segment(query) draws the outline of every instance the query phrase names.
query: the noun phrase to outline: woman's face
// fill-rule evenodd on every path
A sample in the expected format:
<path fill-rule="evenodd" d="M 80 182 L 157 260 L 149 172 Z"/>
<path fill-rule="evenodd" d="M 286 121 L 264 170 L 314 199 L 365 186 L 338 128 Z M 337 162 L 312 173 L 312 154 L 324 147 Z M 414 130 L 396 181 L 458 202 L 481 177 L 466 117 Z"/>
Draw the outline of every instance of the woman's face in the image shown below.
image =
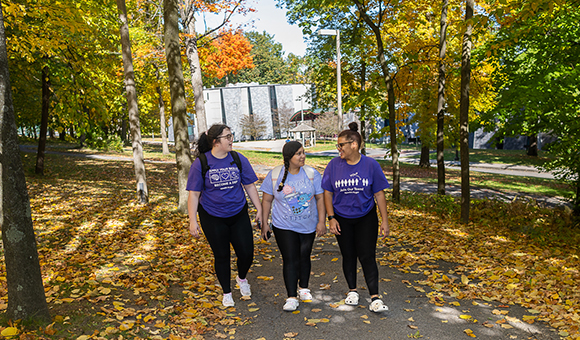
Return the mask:
<path fill-rule="evenodd" d="M 358 152 L 358 144 L 354 141 L 350 141 L 348 140 L 344 137 L 339 137 L 337 143 L 337 150 L 339 151 L 339 155 L 341 159 L 350 158 L 353 154 Z"/>
<path fill-rule="evenodd" d="M 302 146 L 294 155 L 289 161 L 292 166 L 296 167 L 300 167 L 304 166 L 305 162 L 305 158 L 306 158 L 304 149 Z"/>
<path fill-rule="evenodd" d="M 232 151 L 233 140 L 233 136 L 231 133 L 230 129 L 225 128 L 217 138 L 214 143 L 214 148 L 216 148 L 223 151 L 228 152 Z"/>

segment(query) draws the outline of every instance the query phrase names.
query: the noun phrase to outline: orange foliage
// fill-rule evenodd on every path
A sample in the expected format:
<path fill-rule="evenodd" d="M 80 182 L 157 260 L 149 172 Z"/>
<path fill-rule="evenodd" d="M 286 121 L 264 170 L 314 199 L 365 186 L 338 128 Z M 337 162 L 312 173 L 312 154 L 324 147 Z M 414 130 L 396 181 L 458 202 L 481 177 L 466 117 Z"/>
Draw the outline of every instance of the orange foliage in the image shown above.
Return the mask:
<path fill-rule="evenodd" d="M 252 46 L 247 38 L 239 31 L 223 31 L 218 38 L 212 41 L 210 49 L 203 50 L 208 54 L 203 58 L 205 61 L 205 73 L 209 76 L 213 76 L 221 79 L 228 74 L 235 74 L 239 71 L 245 68 L 254 68 L 253 59 L 250 53 Z"/>

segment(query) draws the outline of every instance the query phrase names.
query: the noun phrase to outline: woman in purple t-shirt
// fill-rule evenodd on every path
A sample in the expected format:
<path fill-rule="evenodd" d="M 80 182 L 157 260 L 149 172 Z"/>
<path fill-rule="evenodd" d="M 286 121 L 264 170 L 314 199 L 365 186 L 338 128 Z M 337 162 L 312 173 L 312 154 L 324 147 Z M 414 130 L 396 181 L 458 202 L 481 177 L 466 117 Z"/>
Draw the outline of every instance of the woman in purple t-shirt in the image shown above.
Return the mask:
<path fill-rule="evenodd" d="M 358 305 L 359 297 L 356 284 L 357 280 L 357 257 L 360 261 L 371 298 L 369 309 L 375 312 L 381 312 L 389 309 L 379 297 L 379 275 L 376 260 L 376 244 L 378 236 L 378 216 L 376 210 L 377 205 L 383 219 L 379 228 L 382 236 L 387 237 L 389 233 L 389 228 L 385 195 L 384 190 L 389 187 L 386 177 L 377 161 L 363 155 L 359 152 L 363 140 L 358 132 L 358 125 L 352 121 L 349 125 L 350 130 L 344 130 L 338 135 L 337 148 L 340 156 L 331 160 L 325 170 L 322 181 L 325 205 L 328 216 L 330 232 L 336 235 L 343 259 L 343 270 L 349 289 L 344 302 L 349 305 Z"/>
<path fill-rule="evenodd" d="M 244 188 L 257 210 L 256 220 L 260 223 L 262 217 L 261 206 L 255 183 L 258 179 L 246 157 L 238 153 L 239 161 L 232 156 L 232 146 L 233 138 L 230 128 L 223 124 L 213 124 L 208 131 L 201 134 L 197 144 L 196 158 L 190 169 L 186 188 L 189 192 L 188 203 L 189 223 L 189 232 L 197 239 L 200 235 L 200 229 L 197 220 L 198 213 L 202 229 L 214 254 L 216 274 L 224 293 L 222 303 L 226 307 L 234 306 L 230 283 L 230 243 L 236 252 L 238 275 L 236 279 L 242 296 L 251 296 L 251 291 L 246 276 L 253 261 L 253 235 Z M 201 154 L 205 155 L 209 169 L 202 170 Z"/>

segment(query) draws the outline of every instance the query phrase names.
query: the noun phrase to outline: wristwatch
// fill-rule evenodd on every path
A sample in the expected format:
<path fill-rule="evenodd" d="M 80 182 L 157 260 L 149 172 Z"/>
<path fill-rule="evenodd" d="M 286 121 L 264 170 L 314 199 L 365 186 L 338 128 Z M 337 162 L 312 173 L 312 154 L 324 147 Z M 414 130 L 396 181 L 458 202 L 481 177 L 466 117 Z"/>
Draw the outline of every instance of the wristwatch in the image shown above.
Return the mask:
<path fill-rule="evenodd" d="M 329 221 L 335 218 L 334 215 L 330 215 L 326 218 L 328 218 L 328 222 Z"/>

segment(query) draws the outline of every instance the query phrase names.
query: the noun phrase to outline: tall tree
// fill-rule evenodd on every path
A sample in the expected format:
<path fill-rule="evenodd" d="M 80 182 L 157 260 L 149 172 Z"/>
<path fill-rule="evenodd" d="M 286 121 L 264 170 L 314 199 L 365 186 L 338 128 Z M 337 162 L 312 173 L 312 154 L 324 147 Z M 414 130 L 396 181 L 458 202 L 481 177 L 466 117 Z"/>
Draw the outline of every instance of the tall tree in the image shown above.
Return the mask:
<path fill-rule="evenodd" d="M 285 84 L 289 83 L 290 77 L 289 68 L 284 58 L 283 45 L 275 41 L 273 36 L 265 31 L 261 33 L 253 31 L 243 33 L 252 46 L 250 54 L 255 67 L 243 69 L 236 75 L 232 77 L 232 82 L 243 82 L 248 83 L 255 82 L 261 84 Z"/>
<path fill-rule="evenodd" d="M 397 145 L 397 136 L 396 117 L 394 79 L 395 75 L 387 57 L 387 51 L 385 50 L 381 28 L 385 18 L 385 14 L 379 5 L 379 10 L 376 15 L 375 22 L 369 13 L 369 5 L 365 4 L 358 0 L 353 0 L 363 20 L 375 35 L 377 47 L 377 58 L 382 71 L 383 77 L 387 92 L 388 107 L 390 127 L 391 153 L 393 168 L 393 183 L 392 198 L 394 202 L 400 202 L 400 176 L 399 153 Z"/>
<path fill-rule="evenodd" d="M 460 112 L 460 138 L 461 172 L 461 220 L 465 223 L 469 223 L 470 203 L 469 163 L 469 116 L 470 94 L 471 62 L 471 36 L 473 28 L 472 20 L 474 9 L 474 0 L 466 0 L 465 21 L 466 25 L 463 37 L 462 63 L 461 72 L 461 89 Z"/>
<path fill-rule="evenodd" d="M 449 3 L 449 0 L 442 0 L 442 5 L 440 21 L 439 57 L 438 97 L 437 108 L 437 141 L 436 139 L 437 153 L 438 185 L 437 190 L 438 195 L 445 195 L 445 181 L 444 142 L 445 114 L 444 110 L 445 100 L 445 83 L 446 79 L 445 74 L 445 59 L 447 44 L 447 11 Z"/>
<path fill-rule="evenodd" d="M 494 13 L 494 21 L 498 22 L 501 26 L 494 40 L 490 42 L 486 54 L 498 56 L 502 67 L 493 72 L 499 92 L 497 106 L 492 110 L 486 111 L 483 119 L 486 124 L 498 129 L 497 134 L 503 136 L 549 134 L 556 140 L 552 143 L 544 144 L 543 148 L 554 156 L 552 160 L 544 164 L 544 169 L 553 171 L 557 177 L 572 187 L 575 193 L 574 201 L 574 213 L 580 216 L 580 129 L 578 97 L 580 89 L 580 28 L 577 24 L 580 19 L 580 9 L 576 1 L 566 1 L 556 3 L 552 1 L 516 2 L 506 4 L 507 8 L 498 8 Z"/>
<path fill-rule="evenodd" d="M 178 211 L 186 213 L 187 209 L 188 194 L 186 188 L 188 173 L 192 163 L 189 145 L 189 140 L 187 128 L 187 116 L 184 81 L 181 58 L 181 49 L 179 35 L 178 12 L 179 4 L 179 0 L 164 0 L 164 27 L 166 58 L 169 74 L 169 78 L 171 97 L 171 102 L 174 132 L 178 178 L 179 198 Z"/>
<path fill-rule="evenodd" d="M 229 85 L 229 77 L 236 74 L 241 70 L 254 68 L 253 60 L 250 53 L 252 47 L 248 39 L 239 31 L 225 31 L 220 33 L 218 38 L 211 41 L 210 46 L 210 53 L 206 56 L 204 64 L 205 64 L 204 70 L 208 77 L 214 77 L 218 79 L 225 79 L 225 86 Z"/>
<path fill-rule="evenodd" d="M 35 173 L 43 176 L 44 172 L 45 148 L 46 144 L 49 114 L 50 104 L 49 106 L 50 96 L 50 86 L 49 77 L 48 66 L 43 66 L 41 75 L 42 79 L 41 81 L 42 85 L 42 94 L 41 117 L 39 141 L 37 151 L 37 158 L 36 162 Z"/>
<path fill-rule="evenodd" d="M 117 0 L 117 6 L 119 13 L 119 17 L 121 24 L 120 31 L 125 80 L 125 88 L 127 101 L 127 105 L 132 141 L 133 158 L 136 181 L 137 191 L 139 201 L 143 204 L 147 203 L 149 198 L 146 179 L 146 175 L 144 163 L 139 116 L 139 112 L 133 66 L 133 61 L 131 49 L 131 43 L 127 19 L 127 13 L 125 0 Z"/>
<path fill-rule="evenodd" d="M 37 318 L 46 321 L 51 320 L 45 297 L 37 249 L 31 214 L 30 204 L 18 143 L 9 73 L 3 11 L 0 7 L 0 174 L 2 182 L 0 188 L 0 221 L 5 260 L 8 295 L 7 316 L 13 320 Z"/>
<path fill-rule="evenodd" d="M 188 0 L 180 0 L 181 8 L 180 6 L 181 24 L 185 34 L 184 39 L 187 59 L 188 59 L 195 102 L 195 110 L 198 124 L 197 128 L 200 133 L 207 130 L 207 126 L 203 93 L 203 85 L 198 44 L 199 39 L 210 35 L 223 27 L 229 22 L 231 17 L 236 13 L 246 13 L 245 4 L 246 0 L 235 0 L 231 1 L 227 0 L 210 1 Z M 201 35 L 198 35 L 195 29 L 195 15 L 199 12 L 223 13 L 223 20 L 218 26 L 208 30 Z"/>

